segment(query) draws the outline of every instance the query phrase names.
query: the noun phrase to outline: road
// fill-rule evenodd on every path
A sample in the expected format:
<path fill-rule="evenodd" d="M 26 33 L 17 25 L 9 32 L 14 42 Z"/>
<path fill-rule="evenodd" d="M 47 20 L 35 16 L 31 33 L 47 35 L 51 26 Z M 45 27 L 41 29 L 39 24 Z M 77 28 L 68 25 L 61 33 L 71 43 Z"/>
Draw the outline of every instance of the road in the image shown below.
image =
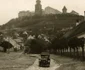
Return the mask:
<path fill-rule="evenodd" d="M 27 70 L 55 70 L 60 67 L 60 64 L 56 64 L 56 63 L 52 58 L 51 61 L 50 67 L 45 68 L 43 67 L 39 67 L 39 60 L 37 58 L 33 65 L 26 69 Z"/>
<path fill-rule="evenodd" d="M 20 52 L 15 52 L 17 53 L 13 52 L 9 53 L 11 54 L 3 53 L 0 52 L 0 70 L 85 70 L 85 61 L 83 62 L 80 61 L 75 59 L 62 56 L 55 55 L 51 54 L 50 56 L 51 60 L 51 66 L 48 68 L 46 68 L 38 67 L 38 58 L 36 58 L 40 56 L 38 54 L 34 55 L 35 54 L 31 55 L 33 54 L 28 54 L 24 55 L 23 53 L 22 56 Z"/>

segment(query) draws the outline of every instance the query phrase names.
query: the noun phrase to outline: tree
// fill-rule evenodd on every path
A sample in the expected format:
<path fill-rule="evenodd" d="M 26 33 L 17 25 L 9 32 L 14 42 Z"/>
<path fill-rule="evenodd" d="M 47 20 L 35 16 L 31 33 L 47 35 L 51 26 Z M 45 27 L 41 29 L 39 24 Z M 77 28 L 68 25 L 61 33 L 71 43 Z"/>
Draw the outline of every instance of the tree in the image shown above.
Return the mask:
<path fill-rule="evenodd" d="M 3 51 L 6 52 L 7 52 L 7 49 L 9 49 L 13 47 L 13 45 L 7 41 L 2 41 L 4 42 L 1 42 L 0 46 L 3 47 Z"/>

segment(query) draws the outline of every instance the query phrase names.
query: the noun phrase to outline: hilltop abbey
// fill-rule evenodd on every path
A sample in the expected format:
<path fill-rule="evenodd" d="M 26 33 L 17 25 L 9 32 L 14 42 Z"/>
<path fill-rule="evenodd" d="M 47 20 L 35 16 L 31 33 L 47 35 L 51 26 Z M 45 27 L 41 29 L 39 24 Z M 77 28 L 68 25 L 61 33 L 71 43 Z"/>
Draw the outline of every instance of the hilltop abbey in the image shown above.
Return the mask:
<path fill-rule="evenodd" d="M 67 10 L 68 9 L 64 6 L 62 10 L 62 12 L 61 12 L 58 10 L 48 6 L 48 8 L 47 6 L 44 10 L 42 9 L 41 0 L 36 0 L 35 9 L 36 10 L 32 12 L 28 11 L 20 11 L 18 14 L 19 19 L 20 18 L 28 16 L 26 17 L 28 17 L 36 15 L 39 16 L 53 14 L 63 14 L 61 13 L 65 14 L 68 13 Z M 73 10 L 69 13 L 73 14 L 78 15 L 80 14 L 78 13 Z"/>

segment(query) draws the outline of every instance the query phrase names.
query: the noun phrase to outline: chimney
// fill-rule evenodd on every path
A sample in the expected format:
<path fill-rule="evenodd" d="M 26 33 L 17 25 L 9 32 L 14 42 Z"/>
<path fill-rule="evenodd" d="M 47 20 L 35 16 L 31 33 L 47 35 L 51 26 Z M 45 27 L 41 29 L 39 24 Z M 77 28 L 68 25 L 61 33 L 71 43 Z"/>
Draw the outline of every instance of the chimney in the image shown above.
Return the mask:
<path fill-rule="evenodd" d="M 85 19 L 85 10 L 84 12 L 84 21 Z"/>

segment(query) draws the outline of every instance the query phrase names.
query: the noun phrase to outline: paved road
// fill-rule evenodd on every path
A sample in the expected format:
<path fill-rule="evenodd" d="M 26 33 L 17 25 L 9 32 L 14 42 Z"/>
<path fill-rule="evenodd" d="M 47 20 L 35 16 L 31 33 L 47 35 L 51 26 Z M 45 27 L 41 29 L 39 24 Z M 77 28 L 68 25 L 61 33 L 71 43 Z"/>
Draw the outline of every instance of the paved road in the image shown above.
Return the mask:
<path fill-rule="evenodd" d="M 61 66 L 58 64 L 56 64 L 56 63 L 52 58 L 51 61 L 50 67 L 47 68 L 39 67 L 39 60 L 37 58 L 33 65 L 26 69 L 27 70 L 55 70 L 59 67 Z"/>

